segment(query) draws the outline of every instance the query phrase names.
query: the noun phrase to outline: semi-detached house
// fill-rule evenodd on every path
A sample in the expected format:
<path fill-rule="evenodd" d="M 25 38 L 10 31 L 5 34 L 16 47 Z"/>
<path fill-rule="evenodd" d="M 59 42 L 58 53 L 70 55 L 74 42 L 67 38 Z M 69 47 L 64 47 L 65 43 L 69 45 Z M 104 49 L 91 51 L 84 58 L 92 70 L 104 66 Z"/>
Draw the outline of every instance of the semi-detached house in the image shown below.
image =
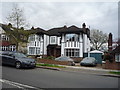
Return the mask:
<path fill-rule="evenodd" d="M 47 56 L 52 56 L 56 57 L 61 56 L 68 56 L 72 58 L 78 59 L 83 58 L 83 54 L 89 52 L 90 50 L 90 31 L 88 27 L 87 29 L 85 23 L 83 23 L 81 28 L 74 26 L 74 25 L 69 27 L 65 26 L 57 28 L 53 28 L 49 30 L 44 30 L 40 28 L 35 28 L 37 29 L 32 28 L 31 31 L 34 33 L 32 34 L 31 34 L 28 41 L 29 41 L 28 45 L 27 46 L 28 51 L 28 55 L 38 55 L 42 57 Z"/>
<path fill-rule="evenodd" d="M 0 51 L 16 51 L 16 44 L 17 43 L 13 42 L 13 38 L 11 38 L 9 34 L 6 33 L 6 31 L 12 31 L 12 29 L 8 28 L 8 26 L 0 23 Z"/>

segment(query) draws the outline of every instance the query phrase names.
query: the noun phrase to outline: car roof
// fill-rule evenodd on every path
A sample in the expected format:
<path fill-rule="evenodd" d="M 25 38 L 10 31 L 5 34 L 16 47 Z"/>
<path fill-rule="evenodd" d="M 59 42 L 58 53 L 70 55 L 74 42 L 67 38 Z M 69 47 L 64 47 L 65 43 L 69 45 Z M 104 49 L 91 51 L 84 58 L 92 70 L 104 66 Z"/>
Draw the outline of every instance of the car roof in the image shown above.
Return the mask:
<path fill-rule="evenodd" d="M 19 52 L 11 51 L 0 51 L 0 54 L 10 54 L 17 53 Z"/>

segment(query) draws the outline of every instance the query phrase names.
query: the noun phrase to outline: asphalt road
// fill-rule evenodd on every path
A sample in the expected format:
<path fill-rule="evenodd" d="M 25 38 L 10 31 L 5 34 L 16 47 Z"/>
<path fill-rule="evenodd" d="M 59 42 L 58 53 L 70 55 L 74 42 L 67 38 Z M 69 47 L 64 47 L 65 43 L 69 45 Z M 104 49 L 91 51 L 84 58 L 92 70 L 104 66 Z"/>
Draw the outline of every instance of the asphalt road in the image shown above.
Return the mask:
<path fill-rule="evenodd" d="M 3 88 L 5 88 L 8 86 L 4 84 L 8 84 L 12 86 L 10 87 L 17 87 L 15 88 L 25 87 L 32 88 L 32 87 L 37 89 L 44 88 L 118 88 L 118 78 L 114 77 L 110 77 L 102 76 L 86 73 L 79 72 L 59 71 L 44 69 L 39 68 L 33 69 L 16 69 L 12 67 L 3 66 L 2 69 L 2 78 L 1 82 L 3 83 Z"/>

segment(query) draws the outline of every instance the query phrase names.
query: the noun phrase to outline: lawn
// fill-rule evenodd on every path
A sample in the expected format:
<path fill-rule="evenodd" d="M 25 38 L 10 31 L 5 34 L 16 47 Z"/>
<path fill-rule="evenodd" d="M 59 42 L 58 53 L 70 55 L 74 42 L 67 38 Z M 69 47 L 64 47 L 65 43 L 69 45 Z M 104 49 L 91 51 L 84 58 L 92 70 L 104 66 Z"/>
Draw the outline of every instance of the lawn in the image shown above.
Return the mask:
<path fill-rule="evenodd" d="M 108 73 L 120 75 L 120 72 L 111 71 Z"/>
<path fill-rule="evenodd" d="M 60 66 L 52 64 L 43 64 L 39 63 L 35 65 L 38 66 L 44 66 L 51 67 L 62 68 L 66 68 L 64 66 Z"/>

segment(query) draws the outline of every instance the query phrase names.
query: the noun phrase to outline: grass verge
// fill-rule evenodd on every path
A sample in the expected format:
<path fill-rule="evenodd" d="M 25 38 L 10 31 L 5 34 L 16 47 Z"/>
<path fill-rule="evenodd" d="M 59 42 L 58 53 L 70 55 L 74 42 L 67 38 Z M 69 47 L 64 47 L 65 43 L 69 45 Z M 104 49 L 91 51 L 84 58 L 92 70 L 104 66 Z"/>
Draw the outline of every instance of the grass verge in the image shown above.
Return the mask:
<path fill-rule="evenodd" d="M 120 72 L 111 71 L 108 73 L 120 75 Z"/>
<path fill-rule="evenodd" d="M 60 66 L 52 64 L 45 64 L 37 63 L 36 66 L 44 66 L 51 67 L 62 68 L 66 68 L 64 66 Z"/>

